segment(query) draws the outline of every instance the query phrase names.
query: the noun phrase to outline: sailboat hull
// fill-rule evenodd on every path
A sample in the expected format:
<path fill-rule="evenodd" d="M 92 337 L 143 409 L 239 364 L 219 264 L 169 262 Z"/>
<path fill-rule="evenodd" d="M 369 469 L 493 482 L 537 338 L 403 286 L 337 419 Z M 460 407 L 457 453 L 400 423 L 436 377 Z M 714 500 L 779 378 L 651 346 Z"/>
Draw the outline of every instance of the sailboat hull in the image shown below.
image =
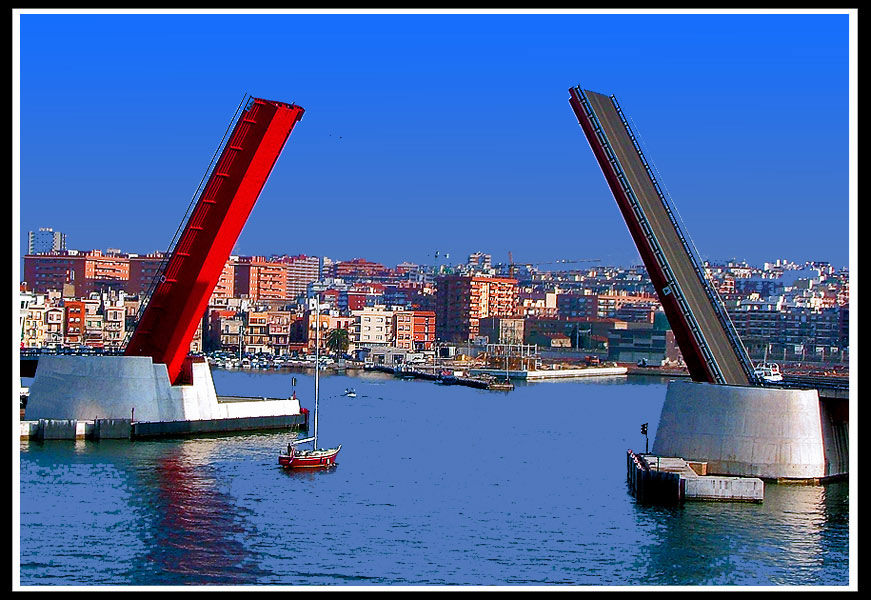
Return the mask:
<path fill-rule="evenodd" d="M 311 469 L 328 468 L 336 465 L 336 458 L 341 448 L 341 444 L 337 448 L 306 451 L 299 451 L 292 447 L 289 454 L 279 454 L 279 465 L 285 468 L 294 469 Z"/>

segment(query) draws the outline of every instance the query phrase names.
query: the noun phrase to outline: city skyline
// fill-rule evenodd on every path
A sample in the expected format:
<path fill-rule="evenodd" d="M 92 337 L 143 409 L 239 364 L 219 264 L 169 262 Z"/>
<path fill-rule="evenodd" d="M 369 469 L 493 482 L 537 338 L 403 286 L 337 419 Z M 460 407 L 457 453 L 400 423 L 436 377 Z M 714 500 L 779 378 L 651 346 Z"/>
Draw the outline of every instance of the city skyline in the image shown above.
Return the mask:
<path fill-rule="evenodd" d="M 786 257 L 797 262 L 824 260 L 837 268 L 849 265 L 850 187 L 849 117 L 851 108 L 849 14 L 794 14 L 244 14 L 20 14 L 19 133 L 19 252 L 26 252 L 26 232 L 47 226 L 65 232 L 73 249 L 121 247 L 126 253 L 165 250 L 237 104 L 245 94 L 299 103 L 307 112 L 284 150 L 234 250 L 240 255 L 305 254 L 397 264 L 403 261 L 432 265 L 437 250 L 455 264 L 479 249 L 492 255 L 494 263 L 507 262 L 509 251 L 517 263 L 589 258 L 624 267 L 641 261 L 568 103 L 568 88 L 577 85 L 615 95 L 630 118 L 703 259 L 717 261 L 734 257 L 755 264 Z"/>
<path fill-rule="evenodd" d="M 546 262 L 520 261 L 497 260 L 485 249 L 479 249 L 467 255 L 446 257 L 440 254 L 438 261 L 416 263 L 400 257 L 395 263 L 370 260 L 367 256 L 359 254 L 344 256 L 316 255 L 304 252 L 292 252 L 277 250 L 263 254 L 249 255 L 233 253 L 227 261 L 260 257 L 269 262 L 284 257 L 303 257 L 320 260 L 327 259 L 331 264 L 342 263 L 350 264 L 356 261 L 366 261 L 379 264 L 389 269 L 405 265 L 411 265 L 437 269 L 441 267 L 450 268 L 468 267 L 477 264 L 474 259 L 481 255 L 492 258 L 490 267 L 483 267 L 482 271 L 492 270 L 498 272 L 506 270 L 512 265 L 516 267 L 530 267 L 541 272 L 561 272 L 584 271 L 592 269 L 646 269 L 640 258 L 627 264 L 605 263 L 598 259 L 558 259 Z M 706 260 L 706 264 L 713 266 L 723 266 L 729 264 L 739 265 L 744 264 L 757 269 L 764 269 L 766 265 L 773 266 L 778 263 L 788 269 L 802 269 L 814 264 L 829 264 L 835 271 L 850 270 L 848 265 L 841 266 L 824 261 L 807 260 L 799 261 L 787 256 L 772 257 L 756 263 L 739 256 Z M 59 252 L 71 252 L 75 255 L 86 255 L 96 251 L 108 256 L 115 252 L 122 256 L 145 256 L 151 252 L 129 251 L 123 248 L 93 248 L 86 245 L 78 247 L 70 247 Z M 165 251 L 155 249 L 153 252 L 165 253 Z M 55 230 L 56 235 L 65 233 Z"/>

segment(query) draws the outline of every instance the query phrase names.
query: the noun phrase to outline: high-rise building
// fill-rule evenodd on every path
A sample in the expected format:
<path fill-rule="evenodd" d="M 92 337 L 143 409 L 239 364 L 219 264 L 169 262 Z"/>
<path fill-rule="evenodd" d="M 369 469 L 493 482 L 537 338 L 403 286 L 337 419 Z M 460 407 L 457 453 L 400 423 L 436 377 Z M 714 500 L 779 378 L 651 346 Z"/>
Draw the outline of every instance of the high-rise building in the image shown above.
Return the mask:
<path fill-rule="evenodd" d="M 440 340 L 458 343 L 465 343 L 479 336 L 479 319 L 490 316 L 507 317 L 516 316 L 518 304 L 518 288 L 516 279 L 447 275 L 437 279 L 436 306 L 436 316 L 437 336 Z"/>
<path fill-rule="evenodd" d="M 320 258 L 313 256 L 298 255 L 294 256 L 289 256 L 273 257 L 272 261 L 284 264 L 286 268 L 286 276 L 288 297 L 295 298 L 301 295 L 305 295 L 309 284 L 316 281 L 320 278 Z"/>
<path fill-rule="evenodd" d="M 246 296 L 254 301 L 275 300 L 280 300 L 288 298 L 287 283 L 284 264 L 266 261 L 265 257 L 240 257 L 235 266 L 234 291 L 237 296 Z"/>
<path fill-rule="evenodd" d="M 37 232 L 32 231 L 28 233 L 28 254 L 37 254 L 48 253 L 54 251 L 66 250 L 66 235 L 58 231 L 55 231 L 51 228 L 39 228 Z"/>

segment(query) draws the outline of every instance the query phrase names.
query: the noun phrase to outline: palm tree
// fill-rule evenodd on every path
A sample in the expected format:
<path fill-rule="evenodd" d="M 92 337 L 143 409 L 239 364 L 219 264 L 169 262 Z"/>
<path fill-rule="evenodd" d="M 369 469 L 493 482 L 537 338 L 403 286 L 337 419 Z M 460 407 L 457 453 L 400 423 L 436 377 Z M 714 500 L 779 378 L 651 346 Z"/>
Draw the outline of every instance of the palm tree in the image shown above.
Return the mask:
<path fill-rule="evenodd" d="M 350 341 L 348 331 L 344 329 L 332 329 L 327 336 L 326 345 L 335 353 L 340 354 L 344 354 L 347 350 L 350 344 Z"/>

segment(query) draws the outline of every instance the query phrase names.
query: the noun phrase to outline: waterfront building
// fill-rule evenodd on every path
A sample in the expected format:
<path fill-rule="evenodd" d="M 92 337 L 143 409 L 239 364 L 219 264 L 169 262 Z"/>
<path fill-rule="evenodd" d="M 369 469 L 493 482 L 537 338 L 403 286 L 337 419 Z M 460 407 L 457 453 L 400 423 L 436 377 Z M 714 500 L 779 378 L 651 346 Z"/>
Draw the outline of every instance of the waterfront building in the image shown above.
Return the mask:
<path fill-rule="evenodd" d="M 41 254 L 66 250 L 66 235 L 59 231 L 55 231 L 51 228 L 41 228 L 36 231 L 32 231 L 28 232 L 28 249 L 27 254 L 32 255 L 37 254 Z"/>
<path fill-rule="evenodd" d="M 387 310 L 382 307 L 374 307 L 374 308 L 351 312 L 355 320 L 350 336 L 355 348 L 379 346 L 386 346 L 392 343 L 393 337 L 393 321 L 394 311 Z"/>
<path fill-rule="evenodd" d="M 355 345 L 351 333 L 354 328 L 356 321 L 356 317 L 348 315 L 342 315 L 330 314 L 329 326 L 326 334 L 328 337 L 333 330 L 345 330 L 348 334 L 349 345 L 346 351 L 349 353 L 355 351 Z M 332 352 L 332 350 L 327 346 L 327 351 Z"/>
<path fill-rule="evenodd" d="M 288 311 L 278 310 L 270 310 L 266 312 L 267 333 L 268 339 L 267 344 L 268 352 L 275 355 L 284 355 L 289 354 L 290 334 L 290 329 L 291 325 L 294 320 L 294 314 Z"/>
<path fill-rule="evenodd" d="M 102 293 L 100 297 L 101 302 L 99 310 L 103 318 L 102 323 L 101 347 L 119 350 L 123 348 L 126 336 L 126 312 L 124 298 L 125 296 L 123 292 L 119 295 Z"/>
<path fill-rule="evenodd" d="M 639 326 L 622 329 L 612 329 L 608 334 L 608 361 L 635 363 L 643 359 L 650 365 L 659 365 L 665 362 L 675 363 L 679 361 L 679 351 L 672 331 L 659 329 L 647 324 L 634 324 Z"/>
<path fill-rule="evenodd" d="M 437 338 L 443 341 L 458 343 L 465 343 L 477 338 L 479 334 L 479 319 L 489 316 L 508 317 L 516 316 L 518 308 L 518 288 L 516 279 L 477 277 L 458 275 L 447 275 L 437 278 L 436 307 Z"/>
<path fill-rule="evenodd" d="M 47 334 L 47 321 L 48 305 L 47 305 L 45 294 L 20 293 L 20 304 L 19 322 L 21 333 L 21 348 L 37 348 L 45 346 Z"/>
<path fill-rule="evenodd" d="M 75 347 L 84 344 L 85 328 L 85 302 L 76 300 L 64 300 L 64 307 L 65 311 L 64 342 L 65 345 Z"/>
<path fill-rule="evenodd" d="M 393 338 L 392 343 L 394 347 L 414 351 L 428 351 L 433 349 L 436 337 L 436 316 L 434 311 L 395 311 L 393 319 Z"/>
<path fill-rule="evenodd" d="M 213 308 L 208 311 L 206 320 L 207 324 L 204 343 L 207 350 L 220 350 L 237 352 L 240 347 L 240 336 L 243 324 L 242 319 L 235 310 Z"/>
<path fill-rule="evenodd" d="M 244 314 L 244 320 L 245 324 L 243 338 L 244 351 L 251 353 L 265 353 L 269 351 L 269 336 L 267 314 L 263 312 L 249 311 Z"/>

